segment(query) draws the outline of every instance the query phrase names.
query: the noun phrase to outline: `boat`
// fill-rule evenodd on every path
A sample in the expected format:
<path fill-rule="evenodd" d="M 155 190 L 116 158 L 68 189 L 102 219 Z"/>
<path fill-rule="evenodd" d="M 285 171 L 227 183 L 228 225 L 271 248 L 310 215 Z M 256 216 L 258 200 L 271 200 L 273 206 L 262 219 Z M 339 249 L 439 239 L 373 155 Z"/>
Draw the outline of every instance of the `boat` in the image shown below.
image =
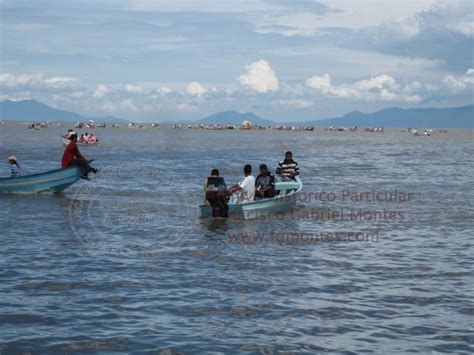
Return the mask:
<path fill-rule="evenodd" d="M 76 141 L 77 146 L 95 146 L 99 145 L 99 144 L 98 140 L 96 143 L 85 143 L 77 141 L 77 143 Z M 67 146 L 70 142 L 71 141 L 63 136 L 61 136 L 62 142 L 64 146 Z"/>
<path fill-rule="evenodd" d="M 272 213 L 285 211 L 295 206 L 299 195 L 302 191 L 303 185 L 299 177 L 295 177 L 295 181 L 279 182 L 275 183 L 275 190 L 280 193 L 272 198 L 264 198 L 252 201 L 247 201 L 241 202 L 232 200 L 228 203 L 229 209 L 229 216 L 233 218 L 242 219 L 255 219 Z M 200 207 L 200 218 L 207 218 L 212 217 L 212 209 L 210 204 L 202 204 Z"/>
<path fill-rule="evenodd" d="M 18 193 L 39 192 L 48 191 L 57 193 L 62 191 L 79 180 L 82 174 L 82 170 L 76 166 L 54 170 L 37 174 L 17 177 L 0 178 L 0 193 Z"/>
<path fill-rule="evenodd" d="M 240 129 L 243 130 L 251 130 L 253 126 L 251 121 L 245 120 L 244 120 L 241 125 Z"/>

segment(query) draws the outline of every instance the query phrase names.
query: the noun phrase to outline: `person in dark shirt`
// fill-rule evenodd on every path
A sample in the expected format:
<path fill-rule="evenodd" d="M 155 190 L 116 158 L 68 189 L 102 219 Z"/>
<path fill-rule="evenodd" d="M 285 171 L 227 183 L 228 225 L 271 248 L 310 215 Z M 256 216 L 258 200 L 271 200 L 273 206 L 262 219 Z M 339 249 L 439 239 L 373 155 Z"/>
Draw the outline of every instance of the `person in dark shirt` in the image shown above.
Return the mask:
<path fill-rule="evenodd" d="M 265 164 L 261 164 L 259 168 L 260 168 L 260 174 L 257 176 L 255 184 L 256 190 L 256 197 L 261 198 L 271 198 L 275 196 L 274 182 L 274 178 L 268 170 L 267 166 Z"/>
<path fill-rule="evenodd" d="M 227 189 L 226 184 L 224 178 L 219 176 L 219 172 L 218 169 L 213 169 L 210 176 L 206 180 L 204 185 L 205 193 L 205 200 L 211 205 L 212 211 L 212 217 L 218 217 L 227 218 L 229 208 L 227 203 L 229 198 Z"/>
<path fill-rule="evenodd" d="M 83 172 L 82 178 L 88 179 L 88 174 L 92 171 L 95 175 L 99 170 L 99 169 L 91 167 L 86 159 L 80 152 L 76 144 L 77 140 L 77 135 L 73 134 L 70 137 L 70 143 L 66 147 L 63 154 L 61 162 L 62 167 L 65 168 L 75 165 L 81 168 Z"/>

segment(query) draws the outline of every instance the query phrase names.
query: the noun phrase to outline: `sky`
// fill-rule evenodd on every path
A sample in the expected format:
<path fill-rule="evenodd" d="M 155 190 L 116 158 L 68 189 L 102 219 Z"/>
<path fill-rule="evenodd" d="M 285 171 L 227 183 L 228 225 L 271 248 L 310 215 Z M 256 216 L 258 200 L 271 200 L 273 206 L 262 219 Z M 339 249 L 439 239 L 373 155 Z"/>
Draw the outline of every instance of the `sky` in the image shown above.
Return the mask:
<path fill-rule="evenodd" d="M 275 121 L 299 121 L 337 117 L 352 111 L 372 112 L 389 107 L 448 107 L 472 104 L 474 81 L 473 47 L 474 29 L 474 0 L 216 0 L 40 0 L 0 0 L 0 100 L 33 98 L 56 108 L 73 111 L 88 116 L 116 116 L 138 121 L 164 121 L 201 118 L 219 111 L 231 110 L 250 112 Z"/>

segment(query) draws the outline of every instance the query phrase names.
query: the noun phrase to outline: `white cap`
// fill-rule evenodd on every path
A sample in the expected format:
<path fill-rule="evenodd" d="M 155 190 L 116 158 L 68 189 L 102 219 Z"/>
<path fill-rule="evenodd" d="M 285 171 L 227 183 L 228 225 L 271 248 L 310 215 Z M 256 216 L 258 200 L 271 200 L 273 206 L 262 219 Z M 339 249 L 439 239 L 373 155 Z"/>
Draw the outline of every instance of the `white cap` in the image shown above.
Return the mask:
<path fill-rule="evenodd" d="M 16 156 L 12 155 L 8 157 L 8 160 L 12 160 L 17 161 L 17 160 Z"/>

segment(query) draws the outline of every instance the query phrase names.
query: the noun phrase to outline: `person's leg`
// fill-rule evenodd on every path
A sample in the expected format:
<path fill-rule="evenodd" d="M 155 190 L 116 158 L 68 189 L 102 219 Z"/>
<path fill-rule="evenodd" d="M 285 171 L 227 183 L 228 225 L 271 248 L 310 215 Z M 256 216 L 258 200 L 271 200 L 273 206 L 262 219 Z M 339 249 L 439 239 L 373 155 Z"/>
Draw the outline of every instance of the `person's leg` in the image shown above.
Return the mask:
<path fill-rule="evenodd" d="M 90 172 L 92 172 L 96 173 L 97 171 L 97 169 L 92 168 L 87 161 L 87 160 L 82 159 L 78 159 L 76 158 L 70 163 L 73 165 L 75 165 L 81 168 L 83 172 L 83 176 L 86 177 L 87 177 Z"/>

